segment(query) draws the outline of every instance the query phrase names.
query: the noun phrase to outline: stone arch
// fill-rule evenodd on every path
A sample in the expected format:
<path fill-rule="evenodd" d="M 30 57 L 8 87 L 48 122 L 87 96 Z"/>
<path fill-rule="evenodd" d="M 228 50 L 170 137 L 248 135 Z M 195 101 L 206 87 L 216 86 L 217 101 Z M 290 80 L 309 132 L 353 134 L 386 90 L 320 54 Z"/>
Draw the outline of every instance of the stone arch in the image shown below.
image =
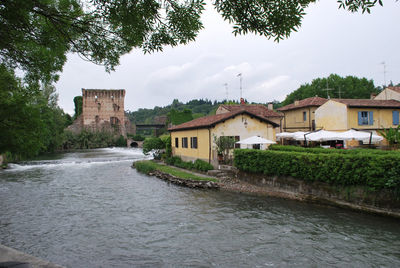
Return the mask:
<path fill-rule="evenodd" d="M 130 147 L 134 148 L 138 148 L 139 144 L 135 141 L 134 141 L 130 143 Z"/>

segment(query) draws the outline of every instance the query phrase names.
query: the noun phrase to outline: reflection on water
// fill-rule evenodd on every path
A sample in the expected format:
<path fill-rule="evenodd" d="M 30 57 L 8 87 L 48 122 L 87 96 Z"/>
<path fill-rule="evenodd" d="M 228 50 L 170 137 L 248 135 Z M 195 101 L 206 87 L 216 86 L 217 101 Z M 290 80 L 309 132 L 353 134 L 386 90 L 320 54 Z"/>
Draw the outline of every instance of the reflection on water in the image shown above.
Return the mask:
<path fill-rule="evenodd" d="M 305 266 L 400 267 L 400 229 L 398 220 L 352 212 L 345 210 L 278 199 L 217 191 L 193 190 L 172 185 L 158 179 L 140 174 L 130 167 L 132 162 L 144 157 L 139 149 L 98 149 L 65 154 L 54 159 L 36 160 L 12 166 L 10 170 L 0 171 L 0 242 L 6 245 L 69 267 L 112 267 L 211 266 L 234 267 Z"/>

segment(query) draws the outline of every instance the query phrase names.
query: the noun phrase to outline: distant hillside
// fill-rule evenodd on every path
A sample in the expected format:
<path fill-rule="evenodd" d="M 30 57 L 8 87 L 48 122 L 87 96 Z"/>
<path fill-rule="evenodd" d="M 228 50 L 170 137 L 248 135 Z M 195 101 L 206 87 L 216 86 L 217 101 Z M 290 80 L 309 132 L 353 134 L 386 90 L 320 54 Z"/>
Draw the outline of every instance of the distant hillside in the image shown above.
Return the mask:
<path fill-rule="evenodd" d="M 126 113 L 131 122 L 133 122 L 136 124 L 149 124 L 154 122 L 155 117 L 160 116 L 171 116 L 180 117 L 176 119 L 178 123 L 185 118 L 192 118 L 190 117 L 188 117 L 188 110 L 191 111 L 191 117 L 196 118 L 207 115 L 214 114 L 219 105 L 225 103 L 225 101 L 213 101 L 206 99 L 196 99 L 189 101 L 185 103 L 180 102 L 178 99 L 174 99 L 172 104 L 162 107 L 157 106 L 152 109 L 144 109 L 142 108 L 134 112 L 128 111 Z M 183 113 L 185 114 L 184 118 L 181 118 Z M 175 118 L 169 119 L 175 121 Z"/>

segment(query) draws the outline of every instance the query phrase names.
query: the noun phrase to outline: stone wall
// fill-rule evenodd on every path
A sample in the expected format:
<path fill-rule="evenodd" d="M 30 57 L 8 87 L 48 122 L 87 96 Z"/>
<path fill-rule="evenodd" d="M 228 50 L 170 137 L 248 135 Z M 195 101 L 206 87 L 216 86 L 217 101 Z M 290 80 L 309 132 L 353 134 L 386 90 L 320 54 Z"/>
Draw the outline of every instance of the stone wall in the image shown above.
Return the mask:
<path fill-rule="evenodd" d="M 124 109 L 124 105 L 125 89 L 115 90 L 91 89 L 82 89 L 83 104 L 82 107 L 82 122 L 84 127 L 93 130 L 101 130 L 109 128 L 113 128 L 117 129 L 119 133 L 126 137 L 126 125 Z"/>
<path fill-rule="evenodd" d="M 326 183 L 318 182 L 307 182 L 302 180 L 289 177 L 268 176 L 241 172 L 236 172 L 236 178 L 240 180 L 257 186 L 263 188 L 268 195 L 301 200 L 344 207 L 348 208 L 400 218 L 400 201 L 396 195 L 392 192 L 384 190 L 377 192 L 371 191 L 364 187 L 358 186 L 344 187 L 346 186 L 334 186 Z"/>

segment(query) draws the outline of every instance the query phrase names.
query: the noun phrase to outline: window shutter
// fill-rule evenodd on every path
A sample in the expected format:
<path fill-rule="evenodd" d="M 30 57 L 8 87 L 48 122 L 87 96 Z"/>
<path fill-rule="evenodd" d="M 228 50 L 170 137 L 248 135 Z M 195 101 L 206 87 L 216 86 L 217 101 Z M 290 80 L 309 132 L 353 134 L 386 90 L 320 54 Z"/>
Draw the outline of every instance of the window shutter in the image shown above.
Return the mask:
<path fill-rule="evenodd" d="M 393 118 L 393 125 L 399 125 L 399 111 L 394 111 L 392 112 Z"/>
<path fill-rule="evenodd" d="M 358 125 L 362 125 L 362 113 L 360 110 L 358 113 Z"/>
<path fill-rule="evenodd" d="M 369 113 L 369 125 L 373 125 L 373 113 L 371 110 Z"/>

